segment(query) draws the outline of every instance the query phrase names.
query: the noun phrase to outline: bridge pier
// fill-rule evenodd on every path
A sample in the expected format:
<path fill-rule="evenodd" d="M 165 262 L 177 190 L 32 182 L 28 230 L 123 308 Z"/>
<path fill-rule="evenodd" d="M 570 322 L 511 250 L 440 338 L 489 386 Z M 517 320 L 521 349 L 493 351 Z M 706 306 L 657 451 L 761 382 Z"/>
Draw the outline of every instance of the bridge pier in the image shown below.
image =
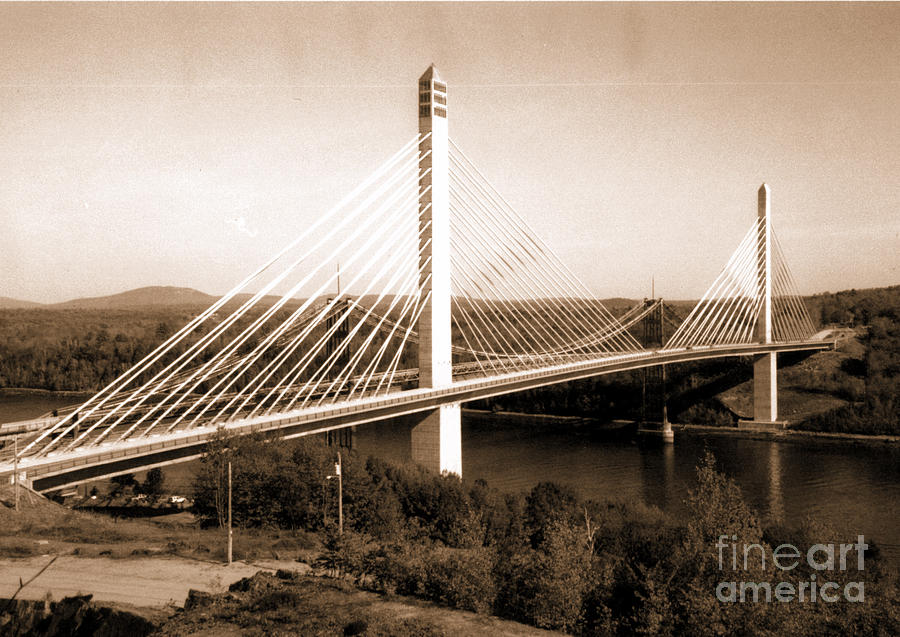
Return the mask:
<path fill-rule="evenodd" d="M 739 428 L 762 430 L 783 430 L 788 423 L 778 418 L 777 370 L 777 354 L 773 352 L 766 354 L 755 356 L 753 362 L 753 420 L 738 420 Z"/>
<path fill-rule="evenodd" d="M 424 467 L 435 472 L 462 475 L 461 430 L 460 403 L 455 403 L 442 406 L 426 413 L 420 422 L 412 430 L 412 460 Z"/>
<path fill-rule="evenodd" d="M 753 367 L 754 371 L 753 382 L 753 421 L 758 422 L 775 423 L 778 419 L 777 388 L 777 356 L 774 352 L 755 357 Z"/>
<path fill-rule="evenodd" d="M 674 432 L 670 423 L 666 417 L 661 423 L 650 422 L 642 422 L 638 429 L 638 434 L 642 442 L 655 443 L 674 443 Z"/>

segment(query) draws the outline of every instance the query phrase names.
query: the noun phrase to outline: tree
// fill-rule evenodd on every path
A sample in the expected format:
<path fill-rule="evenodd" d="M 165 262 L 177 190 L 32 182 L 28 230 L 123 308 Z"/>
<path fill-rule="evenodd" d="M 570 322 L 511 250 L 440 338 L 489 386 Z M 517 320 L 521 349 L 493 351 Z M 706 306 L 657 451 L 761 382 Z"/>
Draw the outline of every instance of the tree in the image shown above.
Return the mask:
<path fill-rule="evenodd" d="M 574 516 L 577 498 L 574 492 L 569 488 L 552 482 L 542 482 L 535 486 L 526 498 L 525 517 L 526 527 L 530 535 L 532 546 L 537 549 L 543 542 L 546 529 L 555 522 L 570 520 Z"/>
<path fill-rule="evenodd" d="M 118 475 L 111 478 L 111 482 L 115 485 L 112 492 L 112 495 L 120 495 L 125 489 L 132 488 L 137 484 L 133 473 L 128 473 L 126 474 Z"/>
<path fill-rule="evenodd" d="M 153 468 L 148 471 L 142 486 L 142 490 L 144 494 L 155 496 L 162 495 L 165 478 L 162 469 L 158 468 Z"/>
<path fill-rule="evenodd" d="M 746 571 L 742 562 L 735 566 L 722 550 L 722 560 L 716 546 L 724 536 L 730 546 L 737 545 L 742 556 L 744 547 L 758 544 L 762 552 L 771 553 L 771 548 L 764 542 L 758 517 L 745 501 L 740 488 L 733 480 L 717 470 L 715 457 L 708 449 L 697 468 L 697 487 L 689 492 L 688 505 L 690 517 L 681 545 L 674 548 L 670 554 L 642 574 L 645 585 L 641 593 L 645 601 L 637 625 L 653 633 L 664 631 L 698 635 L 714 635 L 740 626 L 750 634 L 766 632 L 771 619 L 770 604 L 732 604 L 719 602 L 714 593 L 717 584 L 724 581 L 765 582 L 769 576 L 758 559 L 749 560 Z"/>
<path fill-rule="evenodd" d="M 531 603 L 531 613 L 534 624 L 539 627 L 573 632 L 581 621 L 584 596 L 588 592 L 591 581 L 591 557 L 590 543 L 584 529 L 557 518 L 544 531 L 544 540 L 538 561 L 538 567 L 533 574 L 535 595 Z"/>
<path fill-rule="evenodd" d="M 205 453 L 201 456 L 199 469 L 195 477 L 193 488 L 194 494 L 194 508 L 200 516 L 206 520 L 215 520 L 220 528 L 225 526 L 227 499 L 227 464 L 232 458 L 231 444 L 237 440 L 223 429 L 220 429 L 208 440 Z"/>

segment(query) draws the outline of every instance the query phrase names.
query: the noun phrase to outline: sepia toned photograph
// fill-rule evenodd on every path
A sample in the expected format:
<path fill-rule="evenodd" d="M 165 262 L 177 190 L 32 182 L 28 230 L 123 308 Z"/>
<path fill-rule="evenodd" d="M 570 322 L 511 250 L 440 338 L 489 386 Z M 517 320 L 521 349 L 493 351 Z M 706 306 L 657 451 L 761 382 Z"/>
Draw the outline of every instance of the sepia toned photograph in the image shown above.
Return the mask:
<path fill-rule="evenodd" d="M 0 637 L 358 635 L 379 636 L 898 635 L 900 624 L 900 2 L 4 2 L 0 3 Z"/>

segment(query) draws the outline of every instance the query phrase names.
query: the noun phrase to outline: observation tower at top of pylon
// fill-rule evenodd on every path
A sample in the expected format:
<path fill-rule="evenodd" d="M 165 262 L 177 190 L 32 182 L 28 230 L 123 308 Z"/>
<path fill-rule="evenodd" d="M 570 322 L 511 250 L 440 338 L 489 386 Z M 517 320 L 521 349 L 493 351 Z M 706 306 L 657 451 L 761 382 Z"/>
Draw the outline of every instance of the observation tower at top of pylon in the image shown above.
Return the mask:
<path fill-rule="evenodd" d="M 449 192 L 449 161 L 447 107 L 447 87 L 440 77 L 432 64 L 418 80 L 418 115 L 420 140 L 419 181 L 419 250 L 420 293 L 425 300 L 418 324 L 419 343 L 418 358 L 420 387 L 442 387 L 452 383 L 451 336 L 451 302 Z"/>

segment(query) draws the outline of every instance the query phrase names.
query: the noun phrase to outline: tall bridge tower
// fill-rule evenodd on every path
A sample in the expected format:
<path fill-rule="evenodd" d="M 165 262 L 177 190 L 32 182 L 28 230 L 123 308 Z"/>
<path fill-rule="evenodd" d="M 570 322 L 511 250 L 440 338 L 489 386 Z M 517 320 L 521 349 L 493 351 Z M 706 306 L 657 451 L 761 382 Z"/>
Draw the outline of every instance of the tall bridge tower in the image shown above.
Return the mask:
<path fill-rule="evenodd" d="M 425 301 L 417 324 L 419 384 L 420 388 L 439 388 L 452 384 L 449 188 L 449 156 L 447 86 L 440 77 L 432 64 L 418 80 L 418 112 L 419 132 L 424 138 L 419 145 L 419 278 L 419 293 Z M 461 455 L 460 403 L 453 403 L 428 411 L 412 432 L 412 459 L 430 470 L 462 474 Z"/>

